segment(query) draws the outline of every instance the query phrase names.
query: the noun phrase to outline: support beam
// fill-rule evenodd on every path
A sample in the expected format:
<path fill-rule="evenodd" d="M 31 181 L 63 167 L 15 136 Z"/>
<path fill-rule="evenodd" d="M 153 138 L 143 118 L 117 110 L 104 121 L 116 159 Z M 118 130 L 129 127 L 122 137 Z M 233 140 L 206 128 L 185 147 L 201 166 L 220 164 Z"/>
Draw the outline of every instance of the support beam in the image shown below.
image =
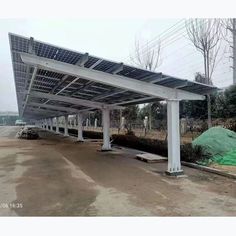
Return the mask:
<path fill-rule="evenodd" d="M 53 94 L 57 88 L 58 88 L 66 81 L 69 76 L 68 75 L 64 75 L 60 81 L 54 86 L 50 92 L 51 93 Z"/>
<path fill-rule="evenodd" d="M 64 131 L 64 136 L 69 136 L 68 131 L 68 115 L 66 115 L 65 118 Z"/>
<path fill-rule="evenodd" d="M 114 95 L 126 93 L 126 92 L 130 90 L 127 90 L 119 89 L 115 88 L 115 89 L 110 90 L 107 92 L 101 95 L 99 95 L 93 98 L 93 100 L 100 100 L 105 98 L 114 96 Z M 163 74 L 161 73 L 155 73 L 157 74 L 153 74 L 143 78 L 138 78 L 138 77 L 134 79 L 139 79 L 140 81 L 144 81 L 145 83 L 145 81 L 149 83 L 153 83 L 156 82 L 157 78 L 159 79 L 159 77 Z"/>
<path fill-rule="evenodd" d="M 117 64 L 112 67 L 111 67 L 107 70 L 105 71 L 108 73 L 116 74 L 122 71 L 124 66 L 123 63 L 118 63 L 120 64 Z"/>
<path fill-rule="evenodd" d="M 58 88 L 68 79 L 69 75 L 64 75 L 62 79 L 56 84 L 50 92 L 52 94 L 54 93 L 57 88 Z M 77 62 L 75 65 L 84 66 L 84 64 L 88 61 L 89 57 L 88 53 L 85 53 Z M 79 79 L 80 78 L 77 78 L 68 85 L 57 93 L 58 94 L 63 91 L 66 87 L 68 87 Z M 48 100 L 44 103 L 46 104 L 51 100 Z"/>
<path fill-rule="evenodd" d="M 83 123 L 82 125 L 83 121 L 83 115 L 82 113 L 78 113 L 77 115 L 78 125 L 78 136 L 77 141 L 82 142 L 84 141 L 83 134 Z"/>
<path fill-rule="evenodd" d="M 103 110 L 102 108 L 102 113 L 103 129 L 103 142 L 102 151 L 109 151 L 111 150 L 110 137 L 110 110 L 108 108 L 104 108 Z"/>
<path fill-rule="evenodd" d="M 115 74 L 118 73 L 123 70 L 123 63 L 118 63 L 120 64 L 117 64 L 111 67 L 104 72 L 109 73 Z M 83 90 L 88 88 L 95 83 L 94 81 L 90 81 L 83 87 L 82 85 L 81 89 L 83 89 Z M 98 95 L 97 97 L 93 97 L 92 101 L 93 99 L 93 101 L 96 100 L 97 100 Z M 109 94 L 111 93 L 109 92 L 108 92 Z M 99 96 L 101 96 L 100 94 Z M 74 92 L 73 93 L 74 95 Z"/>
<path fill-rule="evenodd" d="M 56 117 L 56 133 L 59 133 L 59 117 Z"/>
<path fill-rule="evenodd" d="M 29 99 L 29 95 L 31 91 L 34 81 L 36 77 L 37 71 L 37 67 L 35 67 L 31 78 L 30 81 L 29 87 L 27 92 L 25 101 L 23 107 L 22 111 L 20 115 L 22 118 L 24 113 L 24 112 L 27 105 L 28 99 Z"/>
<path fill-rule="evenodd" d="M 30 96 L 33 97 L 45 98 L 51 100 L 60 101 L 69 103 L 77 105 L 84 106 L 92 108 L 102 109 L 105 105 L 106 106 L 112 109 L 121 109 L 125 108 L 121 106 L 116 106 L 104 104 L 105 103 L 95 102 L 91 101 L 82 99 L 74 98 L 65 96 L 57 95 L 46 93 L 38 92 L 34 91 L 32 92 L 31 92 Z"/>
<path fill-rule="evenodd" d="M 31 102 L 27 105 L 32 106 L 46 108 L 47 108 L 58 111 L 63 111 L 72 113 L 76 113 L 79 111 L 76 109 L 72 109 L 74 108 L 60 106 L 54 105 L 45 104 L 33 102 Z"/>
<path fill-rule="evenodd" d="M 90 87 L 94 82 L 92 81 L 90 81 L 84 85 L 82 85 L 77 89 L 70 94 L 70 96 L 75 95 L 73 94 L 78 94 L 78 93 L 81 89 L 85 89 Z M 98 60 L 98 61 L 91 65 L 89 68 L 91 68 L 91 69 L 95 67 L 101 63 L 102 61 L 103 60 Z M 85 53 L 81 59 L 82 61 L 85 56 L 86 59 L 86 63 L 88 59 L 89 59 L 88 54 L 87 52 L 87 57 L 86 57 Z M 81 64 L 82 63 L 78 64 L 83 67 L 85 63 Z"/>
<path fill-rule="evenodd" d="M 39 115 L 45 116 L 44 118 L 48 117 L 57 116 L 65 115 L 66 113 L 67 112 L 57 111 L 47 110 L 40 108 L 27 107 L 27 111 L 26 109 L 25 114 L 26 117 L 29 112 L 29 115 L 33 115 L 34 114 L 38 116 Z"/>
<path fill-rule="evenodd" d="M 178 175 L 183 174 L 183 172 L 181 168 L 180 155 L 180 137 L 179 116 L 179 101 L 177 100 L 168 100 L 167 103 L 167 115 L 168 135 L 168 169 L 166 173 L 169 175 L 174 175 L 174 176 Z"/>
<path fill-rule="evenodd" d="M 65 90 L 77 81 L 80 79 L 78 77 L 76 78 L 67 85 L 58 91 L 56 94 L 57 95 L 64 91 Z"/>
<path fill-rule="evenodd" d="M 89 57 L 89 55 L 90 54 L 86 53 L 85 54 L 81 56 L 81 57 L 76 64 L 76 65 L 83 66 L 84 66 L 84 64 L 88 61 Z"/>
<path fill-rule="evenodd" d="M 129 104 L 127 105 L 134 103 L 147 103 L 151 101 L 153 102 L 154 101 L 159 101 L 159 99 L 155 97 L 146 97 L 144 98 L 140 98 L 127 101 L 120 102 L 113 104 L 116 105 L 120 105 L 123 104 L 121 105 Z"/>
<path fill-rule="evenodd" d="M 178 89 L 186 87 L 190 85 L 190 82 L 188 80 L 184 80 L 180 82 L 178 81 L 174 87 L 173 85 L 173 88 Z"/>
<path fill-rule="evenodd" d="M 205 98 L 204 96 L 196 94 L 182 90 L 174 89 L 159 85 L 149 83 L 132 79 L 127 77 L 117 75 L 113 75 L 103 72 L 80 67 L 66 63 L 61 62 L 32 55 L 25 53 L 21 53 L 21 58 L 24 63 L 37 66 L 53 71 L 60 73 L 68 74 L 86 79 L 100 83 L 109 85 L 115 87 L 129 90 L 135 92 L 160 98 L 170 100 L 170 99 L 187 100 L 204 100 Z"/>

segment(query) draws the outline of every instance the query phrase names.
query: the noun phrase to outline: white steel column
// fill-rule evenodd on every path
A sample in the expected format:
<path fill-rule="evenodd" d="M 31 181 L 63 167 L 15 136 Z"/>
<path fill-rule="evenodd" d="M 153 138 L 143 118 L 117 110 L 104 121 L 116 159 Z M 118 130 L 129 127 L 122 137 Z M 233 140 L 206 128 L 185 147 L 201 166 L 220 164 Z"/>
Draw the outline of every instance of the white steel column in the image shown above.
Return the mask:
<path fill-rule="evenodd" d="M 59 117 L 56 117 L 56 133 L 59 133 Z"/>
<path fill-rule="evenodd" d="M 121 118 L 120 129 L 123 130 L 125 129 L 125 117 L 122 116 Z"/>
<path fill-rule="evenodd" d="M 102 111 L 103 127 L 103 142 L 102 151 L 107 151 L 111 150 L 110 137 L 110 110 L 107 108 L 103 108 Z"/>
<path fill-rule="evenodd" d="M 53 118 L 50 118 L 50 130 L 53 131 Z"/>
<path fill-rule="evenodd" d="M 80 113 L 77 114 L 78 126 L 78 134 L 77 141 L 83 142 L 84 141 L 83 134 L 83 123 L 82 125 L 83 121 L 83 117 L 81 116 L 84 116 Z"/>
<path fill-rule="evenodd" d="M 68 133 L 68 115 L 66 115 L 65 118 L 64 131 L 64 136 L 69 136 Z"/>
<path fill-rule="evenodd" d="M 89 125 L 89 119 L 87 117 L 86 122 L 86 129 L 88 129 Z"/>
<path fill-rule="evenodd" d="M 95 118 L 94 125 L 95 130 L 97 127 L 97 118 Z"/>
<path fill-rule="evenodd" d="M 167 103 L 167 115 L 168 135 L 168 170 L 166 173 L 170 175 L 179 175 L 183 173 L 182 168 L 181 170 L 180 155 L 180 142 L 179 113 L 179 100 L 168 100 Z"/>

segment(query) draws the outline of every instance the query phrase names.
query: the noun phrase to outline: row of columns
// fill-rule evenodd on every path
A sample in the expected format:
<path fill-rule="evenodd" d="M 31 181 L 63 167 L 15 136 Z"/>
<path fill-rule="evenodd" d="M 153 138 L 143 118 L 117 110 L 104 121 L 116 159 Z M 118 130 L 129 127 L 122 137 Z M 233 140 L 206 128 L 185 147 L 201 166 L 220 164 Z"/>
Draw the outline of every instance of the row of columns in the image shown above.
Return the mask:
<path fill-rule="evenodd" d="M 102 150 L 105 151 L 111 150 L 110 137 L 110 111 L 108 108 L 104 108 L 105 109 L 102 109 L 103 133 L 103 143 Z M 83 135 L 83 124 L 82 126 L 83 120 L 83 115 L 82 113 L 78 113 L 77 115 L 78 127 L 77 125 L 78 131 L 78 135 L 77 140 L 81 142 L 85 141 L 84 140 Z M 53 131 L 53 118 L 48 118 L 50 119 L 45 119 L 41 121 L 41 127 L 46 129 L 47 130 Z M 65 116 L 64 131 L 64 136 L 69 136 L 68 129 L 68 115 Z M 59 133 L 59 117 L 56 117 L 56 133 Z M 95 125 L 97 128 L 97 119 L 95 119 Z"/>
<path fill-rule="evenodd" d="M 168 137 L 168 165 L 167 174 L 171 175 L 175 175 L 182 174 L 180 159 L 180 142 L 179 119 L 179 100 L 167 100 L 167 115 Z M 102 150 L 105 151 L 111 150 L 110 135 L 110 110 L 107 108 L 103 108 L 102 111 L 103 135 L 103 141 Z M 83 134 L 83 129 L 82 125 L 83 121 L 83 113 L 77 113 L 78 127 L 78 134 L 77 141 L 84 141 Z M 53 126 L 52 119 L 45 119 L 42 123 L 44 128 L 49 129 L 49 125 L 52 132 Z M 65 116 L 64 136 L 68 136 L 68 116 Z M 56 116 L 56 132 L 59 133 L 59 120 Z"/>

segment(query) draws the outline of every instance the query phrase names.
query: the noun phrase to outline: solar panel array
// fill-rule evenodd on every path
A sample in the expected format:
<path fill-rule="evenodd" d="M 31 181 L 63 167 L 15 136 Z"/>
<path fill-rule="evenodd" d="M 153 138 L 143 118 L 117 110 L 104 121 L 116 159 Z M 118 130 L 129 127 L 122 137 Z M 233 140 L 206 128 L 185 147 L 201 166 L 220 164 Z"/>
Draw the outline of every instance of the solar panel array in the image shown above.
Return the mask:
<path fill-rule="evenodd" d="M 117 104 L 124 105 L 135 104 L 153 101 L 157 101 L 158 99 L 141 94 L 110 86 L 95 82 L 90 81 L 86 79 L 76 77 L 42 69 L 38 69 L 31 91 L 36 91 L 89 100 L 109 104 Z M 14 34 L 9 34 L 10 45 L 11 49 L 13 68 L 19 112 L 21 114 L 26 96 L 26 92 L 28 89 L 34 68 L 23 63 L 20 57 L 20 52 L 28 53 L 30 52 L 38 56 L 75 65 L 82 60 L 85 54 L 52 45 Z M 123 65 L 122 70 L 116 72 L 119 75 L 126 77 L 172 88 L 177 88 L 198 94 L 206 94 L 216 88 L 193 82 L 184 80 L 160 73 L 157 73 L 137 68 L 127 65 Z M 88 68 L 112 74 L 121 64 L 89 55 L 83 66 Z M 42 98 L 29 97 L 29 102 L 34 102 L 51 105 L 58 105 L 73 108 L 80 110 L 87 108 L 84 106 L 72 105 L 68 103 L 49 100 Z M 27 106 L 23 116 L 31 115 L 34 111 L 34 107 Z M 48 109 L 40 107 L 42 114 L 46 114 Z"/>

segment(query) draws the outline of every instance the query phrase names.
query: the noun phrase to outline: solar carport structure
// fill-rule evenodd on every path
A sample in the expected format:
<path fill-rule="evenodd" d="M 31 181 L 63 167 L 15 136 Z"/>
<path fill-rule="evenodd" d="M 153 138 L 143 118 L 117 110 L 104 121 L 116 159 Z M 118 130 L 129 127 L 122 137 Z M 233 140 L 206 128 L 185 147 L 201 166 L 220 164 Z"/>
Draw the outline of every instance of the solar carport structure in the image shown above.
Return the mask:
<path fill-rule="evenodd" d="M 110 110 L 115 109 L 122 109 L 125 105 L 138 104 L 163 100 L 167 101 L 168 131 L 168 173 L 175 175 L 181 173 L 180 154 L 179 111 L 179 100 L 201 100 L 205 99 L 205 95 L 213 92 L 217 88 L 202 84 L 177 78 L 163 74 L 140 69 L 131 66 L 82 53 L 70 50 L 39 41 L 10 33 L 9 36 L 18 106 L 20 116 L 26 119 L 32 119 L 39 123 L 44 127 L 52 123 L 52 118 L 56 118 L 56 132 L 59 132 L 58 121 L 58 117 L 65 116 L 65 135 L 68 135 L 68 115 L 76 114 L 78 118 L 78 139 L 83 141 L 82 128 L 83 113 L 97 109 L 102 110 L 103 126 L 103 143 L 102 150 L 111 150 L 109 131 L 110 123 Z"/>

